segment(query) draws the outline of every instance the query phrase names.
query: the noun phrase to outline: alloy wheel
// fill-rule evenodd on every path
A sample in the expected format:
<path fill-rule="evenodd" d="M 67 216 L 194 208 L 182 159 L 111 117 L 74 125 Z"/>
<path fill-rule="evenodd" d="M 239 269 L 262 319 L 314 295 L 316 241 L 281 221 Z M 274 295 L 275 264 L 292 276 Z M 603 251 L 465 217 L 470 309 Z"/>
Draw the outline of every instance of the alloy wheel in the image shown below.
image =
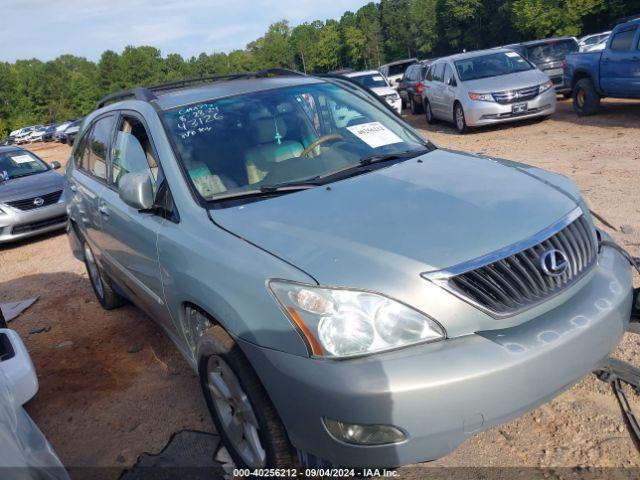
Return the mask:
<path fill-rule="evenodd" d="M 456 119 L 456 124 L 458 128 L 460 131 L 464 130 L 465 124 L 464 114 L 461 106 L 459 104 L 456 108 L 456 115 L 455 113 Z"/>
<path fill-rule="evenodd" d="M 576 100 L 579 107 L 582 108 L 585 106 L 586 96 L 584 89 L 579 89 L 576 94 Z"/>
<path fill-rule="evenodd" d="M 259 436 L 259 426 L 257 418 L 247 395 L 242 388 L 238 378 L 230 367 L 220 356 L 212 355 L 207 362 L 206 379 L 208 388 L 212 398 L 215 410 L 226 435 L 234 445 L 235 449 L 246 465 L 255 468 L 265 467 L 266 462 L 266 454 Z"/>

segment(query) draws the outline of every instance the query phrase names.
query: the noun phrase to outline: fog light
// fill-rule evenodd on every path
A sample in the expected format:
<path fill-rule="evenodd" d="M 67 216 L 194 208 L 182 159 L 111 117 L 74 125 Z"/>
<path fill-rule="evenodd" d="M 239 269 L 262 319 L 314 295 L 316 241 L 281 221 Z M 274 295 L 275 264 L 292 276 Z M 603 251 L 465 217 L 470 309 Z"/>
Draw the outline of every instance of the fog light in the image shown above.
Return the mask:
<path fill-rule="evenodd" d="M 396 427 L 388 425 L 367 425 L 351 424 L 324 418 L 324 423 L 327 430 L 334 438 L 351 444 L 370 445 L 377 445 L 398 443 L 406 440 L 406 436 L 401 430 Z"/>

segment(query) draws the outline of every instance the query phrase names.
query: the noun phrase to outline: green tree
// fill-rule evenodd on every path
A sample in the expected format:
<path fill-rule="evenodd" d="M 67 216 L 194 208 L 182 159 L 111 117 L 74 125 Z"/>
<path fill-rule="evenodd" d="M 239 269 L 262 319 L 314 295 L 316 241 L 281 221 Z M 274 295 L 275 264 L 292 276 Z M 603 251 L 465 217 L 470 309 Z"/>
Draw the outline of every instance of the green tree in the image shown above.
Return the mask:
<path fill-rule="evenodd" d="M 290 48 L 289 44 L 290 30 L 287 20 L 283 20 L 270 25 L 265 35 L 251 44 L 250 49 L 256 56 L 260 64 L 263 68 L 280 67 L 291 67 L 293 64 L 293 53 Z"/>
<path fill-rule="evenodd" d="M 337 21 L 327 21 L 320 31 L 317 46 L 317 51 L 316 64 L 317 68 L 325 71 L 335 69 L 341 66 L 341 56 L 340 54 L 341 48 L 339 27 Z"/>
<path fill-rule="evenodd" d="M 386 60 L 389 61 L 403 58 L 412 57 L 415 53 L 415 46 L 411 31 L 410 19 L 408 14 L 409 10 L 409 0 L 381 0 L 379 5 L 381 30 L 384 41 L 384 49 Z"/>
<path fill-rule="evenodd" d="M 512 7 L 512 11 L 515 27 L 524 32 L 539 37 L 555 35 L 579 35 L 583 28 L 583 19 L 589 15 L 605 10 L 607 6 L 607 0 L 515 0 Z"/>

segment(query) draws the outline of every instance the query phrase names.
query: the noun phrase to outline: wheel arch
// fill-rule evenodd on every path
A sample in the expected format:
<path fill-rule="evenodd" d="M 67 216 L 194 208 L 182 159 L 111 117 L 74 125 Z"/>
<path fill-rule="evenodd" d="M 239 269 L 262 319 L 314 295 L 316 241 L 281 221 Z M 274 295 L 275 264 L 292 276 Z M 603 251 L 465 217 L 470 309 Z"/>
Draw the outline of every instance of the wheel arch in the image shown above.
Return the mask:
<path fill-rule="evenodd" d="M 573 90 L 579 81 L 586 78 L 590 79 L 594 84 L 594 85 L 597 89 L 597 86 L 590 72 L 584 69 L 576 69 L 573 73 L 571 85 L 572 89 Z"/>

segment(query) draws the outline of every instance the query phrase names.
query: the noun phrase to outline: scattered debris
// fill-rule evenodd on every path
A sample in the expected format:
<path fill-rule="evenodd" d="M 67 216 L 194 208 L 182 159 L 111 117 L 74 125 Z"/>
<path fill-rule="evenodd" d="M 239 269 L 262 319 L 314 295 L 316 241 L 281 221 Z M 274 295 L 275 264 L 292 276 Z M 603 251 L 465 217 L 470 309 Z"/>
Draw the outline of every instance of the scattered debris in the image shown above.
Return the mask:
<path fill-rule="evenodd" d="M 137 344 L 132 346 L 127 350 L 129 352 L 127 353 L 134 354 L 140 352 L 143 348 L 141 345 Z"/>
<path fill-rule="evenodd" d="M 51 330 L 51 326 L 44 326 L 42 327 L 38 327 L 32 328 L 29 332 L 30 336 L 32 334 L 37 334 L 41 333 L 48 332 Z"/>
<path fill-rule="evenodd" d="M 167 480 L 177 478 L 202 479 L 215 480 L 224 478 L 225 471 L 222 463 L 217 460 L 221 442 L 219 436 L 204 432 L 185 430 L 172 434 L 169 441 L 159 454 L 145 453 L 139 457 L 135 465 L 122 473 L 119 480 L 144 480 L 142 479 Z"/>
<path fill-rule="evenodd" d="M 627 224 L 620 226 L 620 231 L 625 234 L 632 234 L 634 230 L 633 229 L 630 225 L 625 225 Z"/>
<path fill-rule="evenodd" d="M 62 348 L 69 347 L 73 345 L 73 342 L 68 340 L 60 343 L 55 347 L 58 348 Z"/>
<path fill-rule="evenodd" d="M 32 305 L 37 301 L 39 297 L 33 297 L 33 298 L 0 304 L 0 308 L 6 322 L 9 322 L 13 320 L 17 317 L 24 311 Z"/>
<path fill-rule="evenodd" d="M 623 388 L 624 383 L 630 386 L 636 394 L 640 394 L 640 369 L 626 362 L 612 358 L 607 358 L 598 369 L 594 372 L 598 379 L 610 384 L 622 411 L 625 423 L 635 446 L 640 452 L 640 423 L 631 408 L 631 405 Z M 623 429 L 620 425 L 617 430 L 622 433 Z"/>

